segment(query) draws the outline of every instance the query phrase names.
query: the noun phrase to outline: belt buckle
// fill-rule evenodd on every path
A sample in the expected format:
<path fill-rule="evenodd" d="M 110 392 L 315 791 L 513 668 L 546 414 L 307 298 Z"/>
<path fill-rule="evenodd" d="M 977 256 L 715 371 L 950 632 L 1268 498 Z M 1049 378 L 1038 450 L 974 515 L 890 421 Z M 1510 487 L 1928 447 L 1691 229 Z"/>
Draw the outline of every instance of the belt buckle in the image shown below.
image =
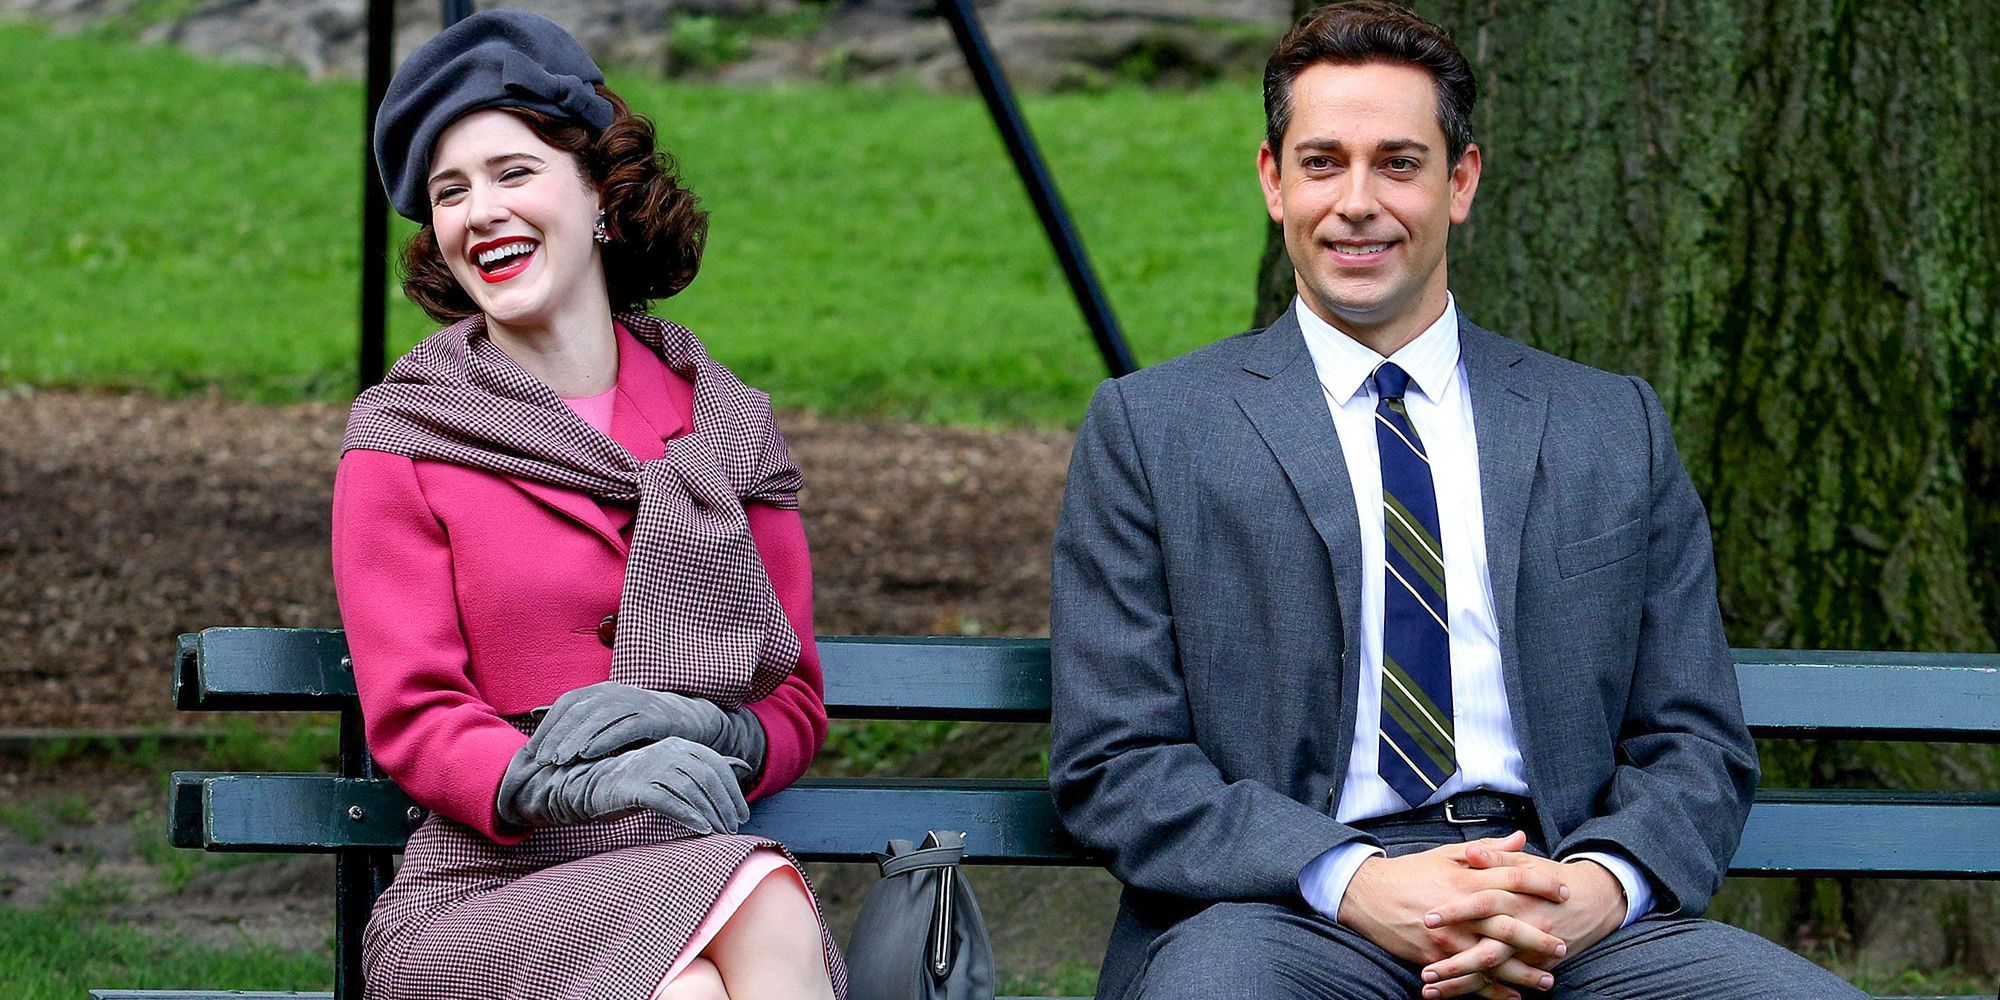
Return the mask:
<path fill-rule="evenodd" d="M 1460 817 L 1455 810 L 1453 799 L 1447 798 L 1443 804 L 1444 817 L 1447 822 L 1454 825 L 1472 825 L 1486 821 L 1492 818 L 1484 816 Z"/>

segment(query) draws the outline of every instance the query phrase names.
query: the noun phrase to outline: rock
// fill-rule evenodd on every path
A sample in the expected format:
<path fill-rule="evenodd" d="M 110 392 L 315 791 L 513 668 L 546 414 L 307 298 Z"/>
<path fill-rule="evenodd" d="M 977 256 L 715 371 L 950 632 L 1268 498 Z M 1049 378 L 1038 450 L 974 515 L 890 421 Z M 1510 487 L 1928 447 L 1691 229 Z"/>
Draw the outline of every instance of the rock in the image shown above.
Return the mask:
<path fill-rule="evenodd" d="M 62 31 L 74 31 L 114 18 L 127 18 L 134 14 L 142 0 L 0 0 L 0 14 L 25 15 L 50 24 Z"/>
<path fill-rule="evenodd" d="M 949 29 L 943 22 L 934 20 L 869 34 L 843 34 L 839 36 L 854 69 L 863 75 L 878 75 L 888 72 L 910 71 L 941 55 L 950 54 L 956 57 L 957 49 Z"/>
<path fill-rule="evenodd" d="M 982 9 L 982 15 L 996 21 L 1078 21 L 1133 20 L 1196 26 L 1232 23 L 1256 26 L 1282 25 L 1288 20 L 1290 5 L 1284 1 L 1260 0 L 1007 0 L 993 6 L 991 15 Z"/>
<path fill-rule="evenodd" d="M 709 77 L 727 82 L 752 84 L 826 75 L 867 79 L 908 78 L 930 87 L 965 89 L 971 85 L 962 57 L 932 0 L 517 0 L 509 5 L 542 13 L 573 33 L 592 55 L 606 66 Z M 1191 83 L 1230 73 L 1254 72 L 1289 16 L 1287 0 L 987 0 L 978 9 L 1003 67 L 1018 90 L 1037 91 L 1099 86 L 1119 78 L 1148 83 Z M 359 76 L 365 71 L 367 0 L 207 0 L 186 14 L 143 25 L 154 8 L 143 0 L 0 0 L 0 13 L 24 14 L 72 31 L 109 20 L 140 28 L 140 38 L 225 60 L 301 67 L 310 77 Z M 439 6 L 429 0 L 396 0 L 395 63 L 440 30 Z M 674 21 L 691 17 L 714 19 L 731 42 L 700 59 L 668 61 Z M 823 2 L 838 4 L 809 39 L 796 36 L 797 27 L 810 27 Z M 796 17 L 789 32 L 769 26 Z"/>
<path fill-rule="evenodd" d="M 182 18 L 153 26 L 141 36 L 147 41 L 169 43 L 198 54 L 237 61 L 300 66 L 314 79 L 330 76 L 359 76 L 365 71 L 367 0 L 211 0 Z M 509 6 L 544 14 L 572 33 L 602 63 L 619 66 L 660 66 L 664 58 L 669 0 L 521 0 Z M 438 5 L 427 0 L 397 0 L 392 57 L 397 64 L 441 29 Z"/>
<path fill-rule="evenodd" d="M 821 76 L 822 72 L 810 50 L 803 47 L 758 41 L 753 43 L 751 55 L 743 60 L 720 67 L 714 74 L 715 81 L 740 86 L 757 86 L 770 85 L 803 78 Z"/>
<path fill-rule="evenodd" d="M 243 0 L 207 4 L 179 21 L 161 22 L 145 32 L 142 38 L 150 43 L 169 43 L 194 53 L 235 61 L 301 66 L 314 80 L 334 73 L 356 75 L 365 57 L 365 0 L 325 0 L 319 3 L 291 5 Z"/>
<path fill-rule="evenodd" d="M 740 18 L 752 16 L 764 16 L 795 12 L 799 6 L 796 0 L 677 0 L 672 5 L 675 15 L 689 15 L 712 16 L 724 18 Z"/>
<path fill-rule="evenodd" d="M 994 49 L 1011 83 L 1022 91 L 1053 91 L 1102 86 L 1120 79 L 1149 84 L 1189 85 L 1257 67 L 1268 51 L 1270 40 L 1245 33 L 1228 34 L 1197 27 L 1143 19 L 1120 18 L 1101 21 L 1005 21 L 990 26 Z M 924 60 L 916 76 L 926 86 L 938 89 L 962 89 L 970 86 L 970 73 L 955 46 L 948 45 Z"/>

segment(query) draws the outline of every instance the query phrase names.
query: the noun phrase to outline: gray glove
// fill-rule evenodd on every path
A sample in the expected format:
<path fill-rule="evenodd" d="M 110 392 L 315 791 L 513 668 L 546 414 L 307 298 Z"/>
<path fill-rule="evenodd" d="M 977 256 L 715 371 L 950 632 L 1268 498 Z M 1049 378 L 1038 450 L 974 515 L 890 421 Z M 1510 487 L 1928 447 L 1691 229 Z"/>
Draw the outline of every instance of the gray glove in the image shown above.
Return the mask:
<path fill-rule="evenodd" d="M 675 737 L 670 737 L 613 757 L 561 765 L 546 764 L 534 759 L 532 743 L 518 750 L 503 777 L 496 799 L 496 812 L 503 821 L 520 828 L 618 818 L 642 810 L 654 811 L 698 833 L 734 833 L 750 814 L 739 783 L 750 767 L 742 760 L 722 756 L 704 745 Z"/>
<path fill-rule="evenodd" d="M 746 784 L 761 772 L 766 754 L 766 735 L 756 715 L 742 709 L 726 712 L 710 701 L 608 681 L 572 690 L 557 700 L 539 724 L 526 749 L 541 763 L 560 765 L 612 756 L 629 747 L 674 737 L 699 743 L 724 756 L 736 758 L 750 765 Z"/>

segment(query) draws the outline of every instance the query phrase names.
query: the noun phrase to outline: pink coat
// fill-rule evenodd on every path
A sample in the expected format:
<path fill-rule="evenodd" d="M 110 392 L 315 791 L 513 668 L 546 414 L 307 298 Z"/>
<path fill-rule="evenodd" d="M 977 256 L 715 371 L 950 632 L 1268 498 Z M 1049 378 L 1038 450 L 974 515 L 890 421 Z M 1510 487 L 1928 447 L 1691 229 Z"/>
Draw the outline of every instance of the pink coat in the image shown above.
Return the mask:
<path fill-rule="evenodd" d="M 380 764 L 417 802 L 503 843 L 518 843 L 525 834 L 502 830 L 493 807 L 501 775 L 526 738 L 502 718 L 548 705 L 567 690 L 608 679 L 612 650 L 599 636 L 599 624 L 618 607 L 632 513 L 575 491 L 448 463 L 355 449 L 342 457 L 334 486 L 333 567 L 339 605 L 354 663 L 369 746 Z M 764 724 L 770 746 L 762 778 L 747 794 L 752 801 L 797 781 L 824 742 L 826 727 L 821 671 L 813 639 L 810 562 L 800 514 L 753 502 L 747 508 L 752 534 L 780 602 L 803 643 L 800 664 L 773 694 L 746 707 Z M 643 461 L 664 455 L 665 441 L 689 432 L 692 422 L 692 386 L 620 327 L 617 389 L 610 435 Z"/>

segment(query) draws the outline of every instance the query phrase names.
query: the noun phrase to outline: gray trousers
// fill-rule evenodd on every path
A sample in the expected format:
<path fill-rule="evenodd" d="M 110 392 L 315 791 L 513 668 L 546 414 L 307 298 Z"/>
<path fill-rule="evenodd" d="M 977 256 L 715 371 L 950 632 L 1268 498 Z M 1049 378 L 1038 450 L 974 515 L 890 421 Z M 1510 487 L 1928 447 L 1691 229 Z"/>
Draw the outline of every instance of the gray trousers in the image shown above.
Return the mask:
<path fill-rule="evenodd" d="M 1411 1000 L 1420 996 L 1419 968 L 1397 959 L 1353 931 L 1315 913 L 1302 903 L 1235 902 L 1216 904 L 1173 926 L 1156 940 L 1132 995 L 1142 1000 L 1220 1000 L 1243 997 L 1295 1000 Z M 1525 997 L 1576 1000 L 1866 1000 L 1866 995 L 1822 968 L 1765 939 L 1725 924 L 1700 919 L 1651 917 L 1621 929 L 1555 968 L 1556 987 L 1546 994 L 1523 990 Z M 1392 855 L 1412 853 L 1442 844 L 1506 834 L 1507 828 L 1493 825 L 1455 826 L 1442 822 L 1373 827 Z"/>

